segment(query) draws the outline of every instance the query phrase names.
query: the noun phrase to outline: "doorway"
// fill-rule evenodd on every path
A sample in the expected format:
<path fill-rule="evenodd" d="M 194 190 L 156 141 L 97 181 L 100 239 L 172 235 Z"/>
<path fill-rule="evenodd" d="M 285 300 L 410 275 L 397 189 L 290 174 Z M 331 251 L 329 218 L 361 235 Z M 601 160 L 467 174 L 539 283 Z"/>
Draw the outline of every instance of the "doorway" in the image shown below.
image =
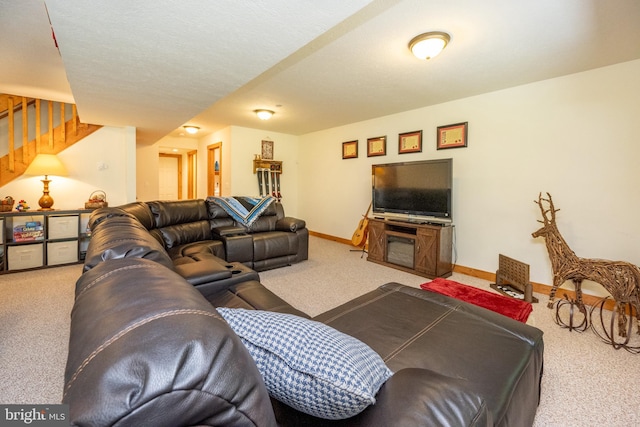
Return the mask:
<path fill-rule="evenodd" d="M 207 196 L 216 196 L 218 197 L 222 195 L 222 184 L 221 180 L 222 174 L 222 142 L 218 142 L 210 145 L 207 148 L 208 159 L 207 164 Z"/>
<path fill-rule="evenodd" d="M 182 199 L 182 155 L 176 154 L 159 153 L 159 200 L 178 200 Z"/>

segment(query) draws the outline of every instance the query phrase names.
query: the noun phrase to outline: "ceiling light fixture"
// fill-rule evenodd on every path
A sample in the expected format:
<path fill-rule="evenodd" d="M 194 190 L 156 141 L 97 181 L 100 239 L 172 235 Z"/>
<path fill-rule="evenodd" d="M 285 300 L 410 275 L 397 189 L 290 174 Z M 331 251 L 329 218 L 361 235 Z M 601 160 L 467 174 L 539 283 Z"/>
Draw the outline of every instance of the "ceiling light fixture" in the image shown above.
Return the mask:
<path fill-rule="evenodd" d="M 446 47 L 450 40 L 449 34 L 442 32 L 428 32 L 414 37 L 409 43 L 409 48 L 411 51 L 418 59 L 427 60 L 435 57 Z"/>
<path fill-rule="evenodd" d="M 274 112 L 274 111 L 263 109 L 256 109 L 258 110 L 254 110 L 254 111 L 258 117 L 262 120 L 268 120 L 273 116 Z"/>
<path fill-rule="evenodd" d="M 183 126 L 184 130 L 189 134 L 193 135 L 197 134 L 200 128 L 196 126 L 192 126 L 188 125 L 187 126 Z"/>

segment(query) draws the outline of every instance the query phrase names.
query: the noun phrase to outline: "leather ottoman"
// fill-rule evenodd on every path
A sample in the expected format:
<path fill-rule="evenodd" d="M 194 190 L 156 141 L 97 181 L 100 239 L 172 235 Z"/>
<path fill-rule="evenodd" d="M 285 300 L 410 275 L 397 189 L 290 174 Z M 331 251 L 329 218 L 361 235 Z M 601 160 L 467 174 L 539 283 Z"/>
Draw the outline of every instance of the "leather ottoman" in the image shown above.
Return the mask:
<path fill-rule="evenodd" d="M 375 290 L 314 318 L 364 342 L 377 351 L 394 372 L 407 368 L 422 368 L 465 382 L 467 388 L 483 398 L 495 426 L 532 425 L 539 401 L 541 376 L 543 371 L 543 333 L 538 329 L 485 309 L 442 295 L 394 283 L 388 283 Z"/>

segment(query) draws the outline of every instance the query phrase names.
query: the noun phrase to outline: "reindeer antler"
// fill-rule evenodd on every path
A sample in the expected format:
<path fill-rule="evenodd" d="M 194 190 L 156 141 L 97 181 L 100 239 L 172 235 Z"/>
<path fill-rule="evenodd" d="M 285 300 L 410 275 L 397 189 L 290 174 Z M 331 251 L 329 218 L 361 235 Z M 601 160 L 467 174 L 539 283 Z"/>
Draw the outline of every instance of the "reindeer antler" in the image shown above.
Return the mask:
<path fill-rule="evenodd" d="M 555 223 L 555 213 L 561 209 L 555 209 L 553 203 L 551 195 L 547 192 L 548 199 L 542 198 L 541 192 L 539 194 L 538 201 L 534 201 L 534 203 L 538 204 L 542 213 L 543 221 L 538 220 L 538 222 L 542 223 L 546 225 L 550 224 Z M 543 201 L 548 202 L 550 208 L 545 210 L 543 206 Z M 546 215 L 549 213 L 552 214 L 550 218 Z"/>

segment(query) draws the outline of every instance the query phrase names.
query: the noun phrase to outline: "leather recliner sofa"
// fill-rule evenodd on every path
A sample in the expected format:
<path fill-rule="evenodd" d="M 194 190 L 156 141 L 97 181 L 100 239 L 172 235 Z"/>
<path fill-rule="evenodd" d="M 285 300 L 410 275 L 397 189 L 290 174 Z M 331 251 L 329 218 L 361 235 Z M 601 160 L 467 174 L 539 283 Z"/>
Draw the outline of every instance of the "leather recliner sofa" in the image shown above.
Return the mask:
<path fill-rule="evenodd" d="M 260 271 L 281 267 L 306 260 L 308 256 L 308 231 L 303 220 L 285 216 L 282 203 L 275 201 L 248 227 L 234 219 L 222 208 L 209 200 L 196 199 L 192 200 L 137 202 L 117 207 L 131 214 L 163 245 L 176 265 L 196 262 L 211 255 L 221 258 L 229 262 L 239 262 L 256 271 Z"/>
<path fill-rule="evenodd" d="M 69 404 L 72 425 L 167 426 L 223 425 L 234 426 L 419 426 L 531 426 L 539 400 L 544 348 L 541 331 L 498 314 L 434 293 L 391 283 L 314 318 L 369 345 L 395 373 L 380 387 L 375 403 L 357 415 L 342 420 L 326 420 L 303 413 L 269 396 L 263 379 L 245 345 L 215 309 L 223 307 L 273 311 L 310 318 L 262 286 L 257 272 L 247 271 L 211 281 L 205 288 L 190 283 L 178 270 L 177 266 L 159 241 L 133 215 L 122 210 L 103 209 L 94 213 L 90 222 L 93 234 L 85 260 L 85 273 L 78 279 L 72 317 L 63 402 Z"/>
<path fill-rule="evenodd" d="M 236 221 L 220 207 L 208 200 L 194 199 L 195 200 L 135 202 L 117 207 L 100 208 L 91 216 L 89 227 L 93 230 L 92 243 L 95 247 L 113 251 L 111 239 L 107 238 L 105 243 L 102 238 L 103 232 L 94 230 L 94 225 L 108 218 L 124 227 L 131 223 L 131 234 L 120 241 L 118 248 L 127 248 L 131 251 L 141 250 L 149 245 L 154 248 L 154 252 L 145 255 L 161 262 L 171 268 L 193 285 L 206 297 L 220 286 L 258 279 L 258 271 L 286 266 L 308 259 L 308 231 L 303 220 L 285 216 L 282 203 L 275 201 L 248 227 Z M 84 262 L 86 271 L 102 260 L 89 258 Z M 137 240 L 145 244 L 135 249 Z M 120 256 L 128 256 L 129 252 L 125 251 Z"/>

